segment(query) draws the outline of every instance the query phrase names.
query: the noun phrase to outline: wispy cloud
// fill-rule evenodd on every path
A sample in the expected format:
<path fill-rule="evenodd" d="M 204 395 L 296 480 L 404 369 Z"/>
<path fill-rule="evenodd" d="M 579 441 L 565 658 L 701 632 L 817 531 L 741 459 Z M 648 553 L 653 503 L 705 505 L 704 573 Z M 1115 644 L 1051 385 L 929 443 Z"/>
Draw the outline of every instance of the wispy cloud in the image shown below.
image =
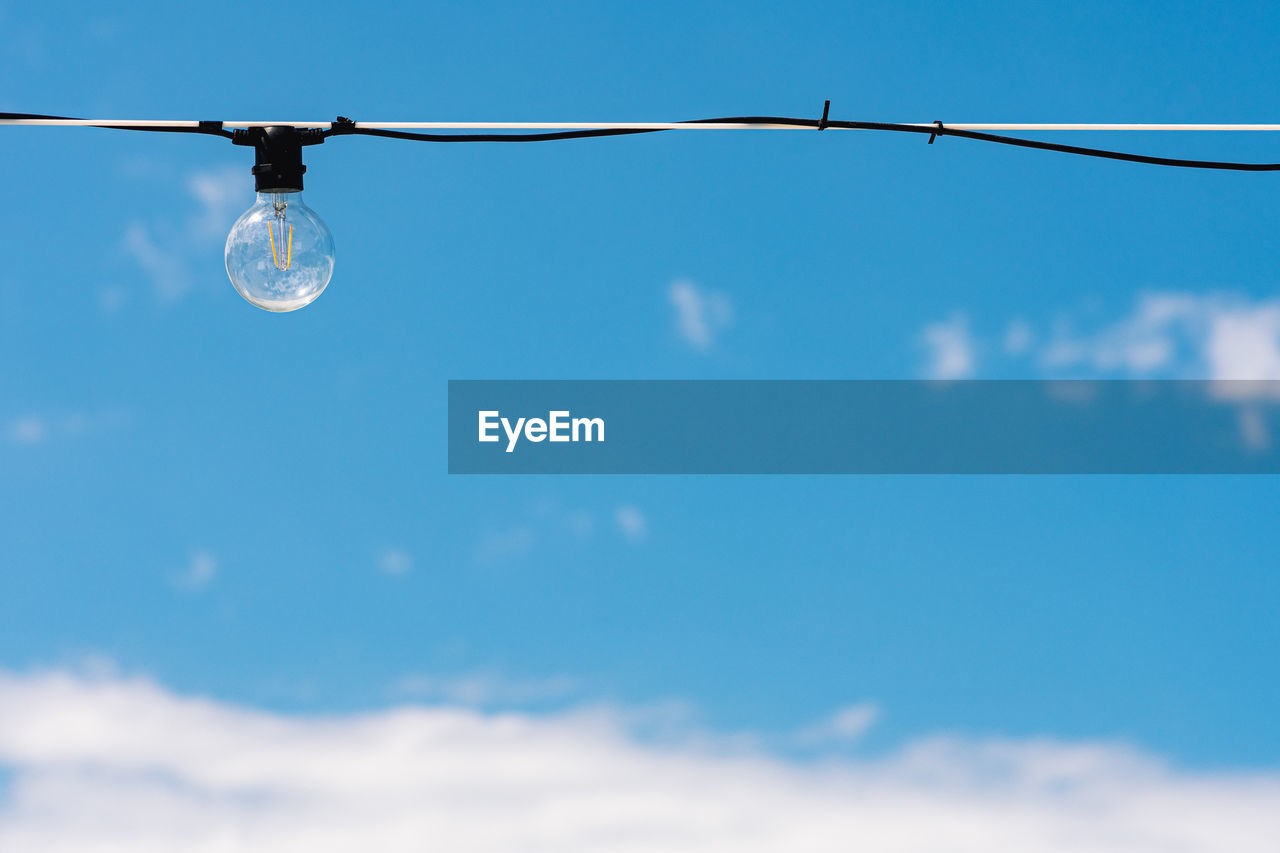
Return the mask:
<path fill-rule="evenodd" d="M 122 240 L 123 249 L 139 266 L 151 281 L 155 295 L 161 302 L 172 302 L 187 294 L 193 285 L 189 268 L 192 261 L 221 247 L 236 216 L 252 199 L 245 171 L 242 167 L 228 167 L 195 172 L 185 178 L 188 192 L 198 205 L 189 214 L 174 221 L 170 219 L 136 220 L 127 224 Z"/>
<path fill-rule="evenodd" d="M 616 525 L 625 538 L 632 542 L 641 542 L 647 537 L 648 531 L 647 518 L 639 508 L 633 505 L 628 504 L 615 508 L 614 519 Z"/>
<path fill-rule="evenodd" d="M 668 290 L 668 297 L 675 313 L 675 324 L 678 334 L 695 349 L 708 350 L 713 346 L 718 335 L 731 325 L 733 317 L 732 304 L 726 294 L 703 288 L 687 280 L 678 280 L 671 283 Z"/>
<path fill-rule="evenodd" d="M 174 301 L 189 290 L 190 282 L 187 270 L 187 251 L 183 248 L 172 244 L 162 247 L 152 233 L 152 225 L 139 221 L 134 221 L 127 224 L 123 240 L 123 247 L 139 266 L 151 281 L 157 298 L 166 302 Z"/>
<path fill-rule="evenodd" d="M 127 288 L 117 285 L 107 285 L 99 288 L 98 295 L 99 309 L 105 314 L 113 314 L 119 311 L 128 302 L 129 294 Z"/>
<path fill-rule="evenodd" d="M 1002 350 L 1006 360 L 993 368 L 1024 366 L 1055 376 L 1067 373 L 1086 379 L 1105 376 L 1228 380 L 1280 380 L 1280 298 L 1256 300 L 1237 294 L 1220 293 L 1152 292 L 1139 295 L 1130 310 L 1117 317 L 1089 323 L 1064 311 L 1037 325 L 1021 317 L 1006 323 L 1002 347 L 983 347 L 984 342 L 970 333 L 968 320 L 962 314 L 925 327 L 921 334 L 933 351 L 931 374 L 970 375 L 976 371 L 975 349 Z"/>
<path fill-rule="evenodd" d="M 198 548 L 191 553 L 185 566 L 173 575 L 173 583 L 180 588 L 190 590 L 199 590 L 207 586 L 216 576 L 218 569 L 218 562 L 214 555 L 207 551 Z"/>
<path fill-rule="evenodd" d="M 0 799 L 0 849 L 22 853 L 114 849 L 141 853 L 233 849 L 243 853 L 340 850 L 417 851 L 549 850 L 606 852 L 628 850 L 699 851 L 866 850 L 1074 853 L 1081 851 L 1270 853 L 1280 832 L 1280 771 L 1183 771 L 1125 745 L 1034 740 L 934 738 L 918 740 L 883 758 L 796 763 L 758 751 L 634 738 L 625 713 L 596 708 L 544 713 L 488 713 L 461 707 L 418 707 L 317 717 L 290 716 L 176 694 L 148 680 L 51 672 L 19 675 L 0 671 L 0 761 L 13 771 Z"/>
<path fill-rule="evenodd" d="M 1262 412 L 1255 407 L 1249 406 L 1242 406 L 1238 412 L 1238 427 L 1241 438 L 1246 448 L 1253 451 L 1262 452 L 1270 449 L 1271 445 L 1270 431 Z"/>
<path fill-rule="evenodd" d="M 190 174 L 187 179 L 187 190 L 200 205 L 188 221 L 187 230 L 192 242 L 219 247 L 223 245 L 231 225 L 253 199 L 246 169 L 242 166 L 226 166 L 212 171 L 200 171 Z"/>
<path fill-rule="evenodd" d="M 963 378 L 975 375 L 974 351 L 1001 352 L 1004 360 L 994 359 L 993 370 L 1030 371 L 1040 377 L 1089 379 L 1111 378 L 1211 380 L 1215 383 L 1209 390 L 1216 400 L 1242 405 L 1238 413 L 1239 437 L 1247 449 L 1260 452 L 1271 448 L 1271 436 L 1267 417 L 1256 406 L 1260 400 L 1277 396 L 1274 385 L 1280 378 L 1280 298 L 1254 300 L 1239 294 L 1221 293 L 1151 292 L 1138 295 L 1131 309 L 1118 317 L 1087 323 L 1063 311 L 1038 326 L 1022 317 L 1006 322 L 1000 346 L 991 346 L 970 334 L 968 319 L 961 315 L 925 327 L 920 336 L 933 350 L 929 375 L 938 378 Z"/>
<path fill-rule="evenodd" d="M 577 687 L 572 679 L 562 676 L 539 679 L 522 679 L 512 678 L 495 671 L 480 671 L 456 675 L 411 674 L 398 679 L 392 686 L 392 695 L 398 698 L 408 698 L 424 700 L 442 700 L 448 703 L 470 707 L 497 705 L 522 705 L 566 698 Z"/>
<path fill-rule="evenodd" d="M 824 720 L 796 732 L 793 739 L 800 745 L 817 746 L 858 741 L 873 725 L 881 715 L 879 709 L 875 704 L 865 702 L 843 707 Z"/>
<path fill-rule="evenodd" d="M 1189 367 L 1185 362 L 1203 348 L 1205 330 L 1217 308 L 1207 299 L 1185 294 L 1146 294 L 1139 298 L 1133 312 L 1089 333 L 1077 332 L 1069 317 L 1058 317 L 1049 338 L 1037 354 L 1041 364 L 1048 368 L 1084 367 L 1100 371 L 1121 371 L 1136 375 L 1148 375 L 1158 371 Z"/>
<path fill-rule="evenodd" d="M 98 412 L 78 412 L 58 415 L 29 413 L 11 417 L 4 426 L 2 435 L 10 444 L 31 446 L 61 439 L 75 438 L 123 426 L 128 420 L 128 414 L 120 409 L 109 409 Z"/>
<path fill-rule="evenodd" d="M 920 333 L 919 340 L 926 352 L 927 361 L 925 371 L 929 378 L 943 380 L 970 378 L 976 370 L 976 353 L 975 344 L 970 334 L 968 317 L 958 313 L 945 320 L 926 325 Z"/>
<path fill-rule="evenodd" d="M 489 532 L 483 535 L 475 548 L 474 555 L 477 563 L 488 565 L 523 556 L 529 553 L 534 547 L 536 539 L 532 526 L 526 522 L 520 522 L 498 530 Z"/>
<path fill-rule="evenodd" d="M 46 419 L 33 415 L 26 415 L 11 420 L 8 431 L 9 438 L 12 443 L 25 445 L 38 444 L 45 440 L 48 433 L 48 425 Z"/>
<path fill-rule="evenodd" d="M 505 525 L 488 531 L 481 537 L 474 551 L 476 563 L 492 564 L 523 557 L 540 547 L 580 546 L 599 539 L 598 531 L 609 524 L 609 517 L 606 513 L 602 522 L 600 512 L 585 508 L 565 506 L 553 496 L 545 496 L 525 508 L 516 519 Z M 612 514 L 612 523 L 623 537 L 632 543 L 642 541 L 648 534 L 646 517 L 638 507 L 628 504 L 617 507 Z"/>
<path fill-rule="evenodd" d="M 1034 331 L 1029 323 L 1021 319 L 1015 319 L 1007 325 L 1004 336 L 1004 348 L 1006 353 L 1012 356 L 1021 356 L 1032 348 L 1035 340 Z"/>
<path fill-rule="evenodd" d="M 389 547 L 380 551 L 377 558 L 379 571 L 385 574 L 393 576 L 400 576 L 408 574 L 413 569 L 413 560 L 409 552 L 401 548 Z"/>

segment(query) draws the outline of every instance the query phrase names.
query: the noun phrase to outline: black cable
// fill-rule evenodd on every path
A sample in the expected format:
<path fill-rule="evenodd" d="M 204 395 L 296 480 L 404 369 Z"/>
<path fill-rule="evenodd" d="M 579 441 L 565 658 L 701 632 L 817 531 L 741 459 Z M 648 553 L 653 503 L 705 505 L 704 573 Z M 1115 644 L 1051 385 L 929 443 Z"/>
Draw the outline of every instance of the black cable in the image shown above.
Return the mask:
<path fill-rule="evenodd" d="M 324 136 L 361 135 L 415 141 L 438 142 L 538 142 L 663 132 L 658 129 L 605 129 L 562 131 L 541 133 L 489 134 L 431 134 L 372 128 L 352 128 L 348 129 L 335 127 L 324 131 Z"/>
<path fill-rule="evenodd" d="M 953 136 L 999 144 L 1131 162 L 1187 168 L 1264 172 L 1280 170 L 1280 163 L 1242 163 L 1157 157 L 1109 150 L 1066 145 L 950 128 L 938 123 L 926 126 L 892 123 L 823 120 L 769 116 L 739 116 L 693 120 L 679 123 L 684 124 L 712 123 L 785 125 L 818 129 L 835 128 L 915 133 L 935 136 Z M 323 135 L 364 135 L 407 140 L 433 142 L 536 142 L 664 132 L 666 129 L 590 129 L 543 133 L 433 134 L 355 127 L 353 123 L 338 121 Z"/>
<path fill-rule="evenodd" d="M 941 124 L 922 126 L 867 122 L 852 122 L 830 121 L 827 126 L 854 129 L 881 130 L 941 136 L 952 136 L 1006 145 L 1137 163 L 1187 168 L 1262 172 L 1280 171 L 1280 163 L 1245 163 L 1157 157 L 1109 150 L 1066 145 L 966 130 L 953 129 Z"/>
<path fill-rule="evenodd" d="M 940 122 L 925 126 L 891 123 L 827 120 L 824 107 L 824 118 L 815 119 L 769 116 L 742 116 L 689 120 L 680 124 L 726 123 L 731 124 L 782 125 L 817 129 L 834 128 L 911 133 L 929 135 L 930 141 L 939 136 L 951 136 L 1012 146 L 1129 162 L 1185 168 L 1261 172 L 1280 171 L 1280 163 L 1248 163 L 1169 158 L 1054 143 L 946 127 Z M 327 129 L 320 132 L 320 136 L 362 135 L 403 140 L 448 143 L 477 142 L 542 142 L 666 132 L 665 129 L 642 128 L 632 129 L 587 129 L 535 133 L 439 134 L 356 127 L 352 120 L 341 117 Z M 234 132 L 225 129 L 220 121 L 203 121 L 196 127 L 121 126 L 92 125 L 109 129 L 157 132 L 193 133 L 234 138 Z M 0 113 L 0 119 L 66 119 L 70 117 L 18 113 Z"/>

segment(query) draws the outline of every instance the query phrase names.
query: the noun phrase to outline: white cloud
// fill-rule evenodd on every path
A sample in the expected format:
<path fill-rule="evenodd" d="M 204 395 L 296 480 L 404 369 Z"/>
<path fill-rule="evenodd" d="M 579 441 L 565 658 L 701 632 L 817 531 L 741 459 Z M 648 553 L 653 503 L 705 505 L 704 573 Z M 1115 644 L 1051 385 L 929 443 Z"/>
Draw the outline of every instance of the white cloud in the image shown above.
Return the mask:
<path fill-rule="evenodd" d="M 1042 366 L 1053 369 L 1082 367 L 1101 372 L 1117 372 L 1134 376 L 1161 376 L 1221 380 L 1280 380 L 1280 299 L 1253 301 L 1243 296 L 1224 294 L 1150 293 L 1140 296 L 1131 313 L 1090 333 L 1076 333 L 1069 319 L 1059 318 L 1050 341 L 1037 353 Z"/>
<path fill-rule="evenodd" d="M 976 366 L 975 345 L 969 331 L 968 317 L 958 313 L 945 320 L 926 325 L 920 334 L 920 341 L 927 351 L 926 375 L 932 379 L 950 380 L 968 378 L 974 374 Z"/>
<path fill-rule="evenodd" d="M 1253 300 L 1239 294 L 1199 294 L 1180 292 L 1153 292 L 1139 295 L 1130 312 L 1081 332 L 1079 319 L 1062 313 L 1050 321 L 1046 333 L 1038 333 L 1033 323 L 1021 318 L 1010 321 L 1005 328 L 1002 348 L 1008 365 L 1027 364 L 1056 377 L 1068 372 L 1079 378 L 1102 377 L 1280 381 L 1280 298 Z M 947 320 L 927 325 L 919 336 L 930 352 L 929 375 L 938 378 L 959 378 L 973 375 L 976 367 L 975 354 L 984 344 L 970 334 L 968 318 L 958 313 Z"/>
<path fill-rule="evenodd" d="M 639 508 L 632 505 L 623 505 L 616 508 L 614 515 L 614 519 L 618 528 L 627 539 L 632 542 L 640 542 L 646 538 L 648 530 L 647 518 Z"/>
<path fill-rule="evenodd" d="M 129 294 L 127 289 L 118 285 L 110 285 L 99 288 L 98 295 L 99 309 L 105 314 L 113 314 L 117 312 L 127 303 Z"/>
<path fill-rule="evenodd" d="M 1179 333 L 1200 319 L 1200 307 L 1196 297 L 1173 294 L 1147 294 L 1140 299 L 1133 313 L 1107 325 L 1092 334 L 1082 335 L 1075 334 L 1068 319 L 1058 318 L 1052 338 L 1039 354 L 1040 362 L 1047 368 L 1082 366 L 1105 372 L 1118 371 L 1141 376 L 1173 367 L 1180 354 L 1180 345 L 1186 342 Z"/>
<path fill-rule="evenodd" d="M 702 288 L 687 280 L 676 280 L 668 288 L 668 297 L 675 311 L 676 328 L 681 337 L 693 347 L 700 350 L 710 349 L 719 333 L 728 328 L 732 321 L 732 305 L 727 295 Z"/>
<path fill-rule="evenodd" d="M 123 426 L 128 420 L 127 414 L 119 408 L 90 413 L 78 412 L 62 415 L 51 415 L 30 413 L 9 419 L 2 436 L 14 445 L 36 445 L 55 439 L 74 438 Z"/>
<path fill-rule="evenodd" d="M 171 302 L 185 294 L 189 289 L 190 284 L 186 266 L 186 252 L 170 243 L 164 248 L 153 239 L 150 225 L 134 220 L 127 225 L 123 239 L 123 247 L 152 281 L 155 294 L 161 301 Z"/>
<path fill-rule="evenodd" d="M 517 519 L 506 525 L 490 529 L 480 538 L 474 551 L 475 562 L 482 564 L 492 564 L 523 557 L 537 549 L 552 548 L 583 547 L 596 540 L 597 529 L 608 522 L 608 514 L 601 520 L 599 511 L 565 506 L 556 497 L 548 495 L 535 500 L 521 511 Z M 645 537 L 646 523 L 643 514 L 636 507 L 624 506 L 614 511 L 613 522 L 628 540 L 635 542 Z"/>
<path fill-rule="evenodd" d="M 213 580 L 217 573 L 218 563 L 213 554 L 203 550 L 195 550 L 191 554 L 185 567 L 173 577 L 175 585 L 185 589 L 196 590 L 204 588 Z"/>
<path fill-rule="evenodd" d="M 124 249 L 150 278 L 156 297 L 163 302 L 172 302 L 187 294 L 193 280 L 188 268 L 193 258 L 206 256 L 222 246 L 237 215 L 252 202 L 250 179 L 245 168 L 225 166 L 217 169 L 194 172 L 187 176 L 186 187 L 198 206 L 175 222 L 170 218 L 159 218 L 149 221 L 132 221 L 126 227 L 122 243 Z"/>
<path fill-rule="evenodd" d="M 1210 377 L 1216 379 L 1280 380 L 1280 300 L 1270 300 L 1266 302 L 1253 304 L 1218 304 L 1209 310 L 1207 339 L 1204 348 Z"/>
<path fill-rule="evenodd" d="M 558 853 L 628 851 L 893 851 L 897 853 L 1077 853 L 1081 851 L 1270 853 L 1280 832 L 1280 771 L 1183 771 L 1120 744 L 924 738 L 885 758 L 798 763 L 765 754 L 638 740 L 629 733 L 623 713 L 601 709 L 534 714 L 417 707 L 320 717 L 289 716 L 175 694 L 147 680 L 53 672 L 20 675 L 0 672 L 0 761 L 14 770 L 0 805 L 0 848 L 9 853 L 240 851 L 282 853 L 553 850 Z"/>
<path fill-rule="evenodd" d="M 1242 441 L 1247 449 L 1259 452 L 1268 450 L 1271 445 L 1270 432 L 1263 414 L 1256 407 L 1246 406 L 1239 409 L 1238 416 L 1238 426 Z"/>
<path fill-rule="evenodd" d="M 492 564 L 527 555 L 533 548 L 536 541 L 532 527 L 526 523 L 518 523 L 504 529 L 484 535 L 479 542 L 475 550 L 475 561 L 481 564 Z"/>
<path fill-rule="evenodd" d="M 242 166 L 225 166 L 215 170 L 195 172 L 188 176 L 187 186 L 190 193 L 200 205 L 198 210 L 189 221 L 188 226 L 193 242 L 222 246 L 232 225 L 241 213 L 253 203 L 252 182 L 248 170 Z"/>
<path fill-rule="evenodd" d="M 1006 352 L 1011 355 L 1021 355 L 1030 349 L 1034 341 L 1034 333 L 1029 323 L 1024 320 L 1018 319 L 1008 323 L 1004 339 L 1004 347 Z"/>
<path fill-rule="evenodd" d="M 858 740 L 874 725 L 880 714 L 878 707 L 872 703 L 858 703 L 840 709 L 825 720 L 797 732 L 794 739 L 802 745 L 820 745 L 826 743 L 850 742 Z"/>
<path fill-rule="evenodd" d="M 440 700 L 459 705 L 471 707 L 499 704 L 517 705 L 565 698 L 575 689 L 573 680 L 563 676 L 540 679 L 514 679 L 493 671 L 481 671 L 459 675 L 445 676 L 426 674 L 411 674 L 398 679 L 392 687 L 392 695 L 401 698 Z"/>
<path fill-rule="evenodd" d="M 1153 292 L 1140 295 L 1129 313 L 1080 332 L 1075 318 L 1061 314 L 1053 320 L 1048 335 L 1038 336 L 1032 324 L 1020 318 L 1008 323 L 1004 335 L 1005 365 L 1029 364 L 1042 375 L 1088 379 L 1103 377 L 1212 380 L 1208 393 L 1220 401 L 1238 403 L 1277 398 L 1280 375 L 1280 298 L 1256 300 L 1237 294 L 1217 293 Z M 970 336 L 966 317 L 957 314 L 947 321 L 926 326 L 921 336 L 932 351 L 930 375 L 936 378 L 960 378 L 974 375 L 973 351 L 982 345 Z M 1266 414 L 1257 408 L 1240 410 L 1238 422 L 1241 441 L 1252 451 L 1268 450 L 1270 441 Z"/>
<path fill-rule="evenodd" d="M 413 567 L 412 557 L 407 551 L 397 548 L 385 548 L 378 554 L 378 567 L 382 573 L 395 576 L 404 575 L 410 572 Z"/>
<path fill-rule="evenodd" d="M 48 425 L 45 419 L 34 415 L 26 415 L 12 420 L 9 425 L 8 434 L 10 441 L 15 444 L 37 444 L 43 442 L 48 432 Z"/>

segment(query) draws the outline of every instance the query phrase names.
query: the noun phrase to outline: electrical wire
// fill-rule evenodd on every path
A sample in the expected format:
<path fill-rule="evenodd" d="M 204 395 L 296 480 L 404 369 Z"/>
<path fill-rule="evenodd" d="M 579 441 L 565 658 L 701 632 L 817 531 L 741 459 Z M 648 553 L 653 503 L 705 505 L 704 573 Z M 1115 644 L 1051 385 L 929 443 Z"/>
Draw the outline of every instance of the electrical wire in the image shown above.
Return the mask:
<path fill-rule="evenodd" d="M 971 130 L 949 128 L 940 123 L 933 128 L 919 126 L 868 122 L 832 122 L 828 126 L 855 129 L 921 133 L 940 136 L 950 136 L 1011 146 L 1064 153 L 1090 157 L 1173 167 L 1218 170 L 1259 172 L 1280 171 L 1280 163 L 1257 163 L 1168 158 L 1103 149 L 1074 146 L 993 134 Z"/>
<path fill-rule="evenodd" d="M 784 123 L 762 124 L 723 123 L 712 120 L 672 122 L 473 122 L 352 122 L 357 128 L 402 129 L 473 130 L 600 129 L 678 130 L 794 130 L 813 129 L 813 119 L 778 119 Z M 128 127 L 132 128 L 171 127 L 195 128 L 202 124 L 218 124 L 228 128 L 287 126 L 298 128 L 326 129 L 335 125 L 334 121 L 301 121 L 271 120 L 206 122 L 163 120 L 78 119 L 34 114 L 0 113 L 0 125 L 43 126 Z M 1280 132 L 1280 124 L 1248 124 L 1058 123 L 975 123 L 947 122 L 946 128 L 979 131 L 1010 130 L 1027 131 L 1233 131 Z M 938 122 L 899 124 L 929 129 L 935 127 Z"/>
<path fill-rule="evenodd" d="M 949 136 L 1018 147 L 1129 162 L 1185 168 L 1258 172 L 1280 171 L 1280 163 L 1258 163 L 1169 158 L 993 134 L 988 130 L 1104 131 L 1280 131 L 1280 125 L 1028 124 L 923 124 L 827 120 L 825 107 L 823 119 L 768 116 L 738 116 L 665 123 L 573 123 L 355 122 L 342 117 L 333 122 L 259 122 L 94 120 L 21 113 L 0 113 L 0 125 L 87 126 L 136 131 L 195 133 L 235 138 L 235 132 L 226 128 L 280 125 L 321 129 L 321 137 L 352 135 L 441 143 L 486 142 L 540 142 L 643 134 L 685 129 L 811 129 L 868 130 L 929 135 L 931 144 L 937 137 Z M 504 129 L 521 131 L 497 133 L 422 133 L 410 128 L 462 130 L 473 129 Z"/>
<path fill-rule="evenodd" d="M 234 138 L 234 132 L 225 129 L 225 123 L 218 121 L 196 121 L 186 122 L 164 121 L 125 121 L 73 119 L 68 117 L 34 114 L 0 112 L 0 125 L 37 126 L 78 126 L 99 127 L 108 129 L 156 132 L 191 133 L 222 136 L 229 139 Z"/>
<path fill-rule="evenodd" d="M 938 123 L 931 125 L 806 119 L 770 116 L 742 116 L 695 120 L 679 123 L 688 125 L 717 124 L 824 129 L 828 128 L 916 133 L 931 136 L 952 136 L 1006 145 L 1147 164 L 1187 168 L 1246 171 L 1280 171 L 1280 163 L 1247 163 L 1167 158 L 1102 149 L 1081 147 L 1005 136 L 957 128 Z M 428 134 L 364 127 L 354 124 L 343 126 L 340 122 L 324 132 L 325 136 L 351 134 L 430 142 L 536 142 L 660 132 L 674 128 L 600 128 L 540 133 L 498 134 Z"/>

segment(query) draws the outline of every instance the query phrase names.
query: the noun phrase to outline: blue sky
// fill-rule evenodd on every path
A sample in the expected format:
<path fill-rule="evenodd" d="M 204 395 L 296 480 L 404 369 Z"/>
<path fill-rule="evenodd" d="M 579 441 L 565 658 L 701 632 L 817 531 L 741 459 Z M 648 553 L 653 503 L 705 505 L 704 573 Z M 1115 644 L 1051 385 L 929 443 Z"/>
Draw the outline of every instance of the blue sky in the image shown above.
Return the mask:
<path fill-rule="evenodd" d="M 1274 772 L 1280 766 L 1277 487 L 1273 478 L 450 477 L 444 473 L 446 380 L 477 378 L 874 378 L 927 376 L 1280 376 L 1276 177 L 1179 171 L 941 140 L 856 133 L 686 133 L 539 145 L 434 145 L 344 137 L 307 150 L 307 198 L 337 240 L 336 275 L 317 303 L 289 316 L 266 315 L 238 298 L 221 268 L 224 233 L 253 198 L 248 151 L 211 138 L 69 129 L 0 128 L 7 202 L 0 210 L 0 671 L 75 671 L 102 659 L 174 692 L 274 712 L 345 714 L 413 701 L 544 711 L 600 703 L 631 709 L 678 701 L 707 733 L 749 733 L 785 757 L 812 751 L 793 736 L 843 708 L 875 708 L 874 726 L 820 750 L 880 757 L 929 735 L 1126 743 L 1186 771 Z M 816 116 L 828 97 L 835 118 L 892 121 L 1268 122 L 1280 115 L 1274 56 L 1280 16 L 1269 4 L 760 4 L 309 4 L 139 4 L 105 11 L 0 3 L 0 110 L 115 118 L 446 120 L 666 120 L 751 113 Z M 1071 136 L 1071 140 L 1176 156 L 1276 160 L 1270 135 Z"/>

